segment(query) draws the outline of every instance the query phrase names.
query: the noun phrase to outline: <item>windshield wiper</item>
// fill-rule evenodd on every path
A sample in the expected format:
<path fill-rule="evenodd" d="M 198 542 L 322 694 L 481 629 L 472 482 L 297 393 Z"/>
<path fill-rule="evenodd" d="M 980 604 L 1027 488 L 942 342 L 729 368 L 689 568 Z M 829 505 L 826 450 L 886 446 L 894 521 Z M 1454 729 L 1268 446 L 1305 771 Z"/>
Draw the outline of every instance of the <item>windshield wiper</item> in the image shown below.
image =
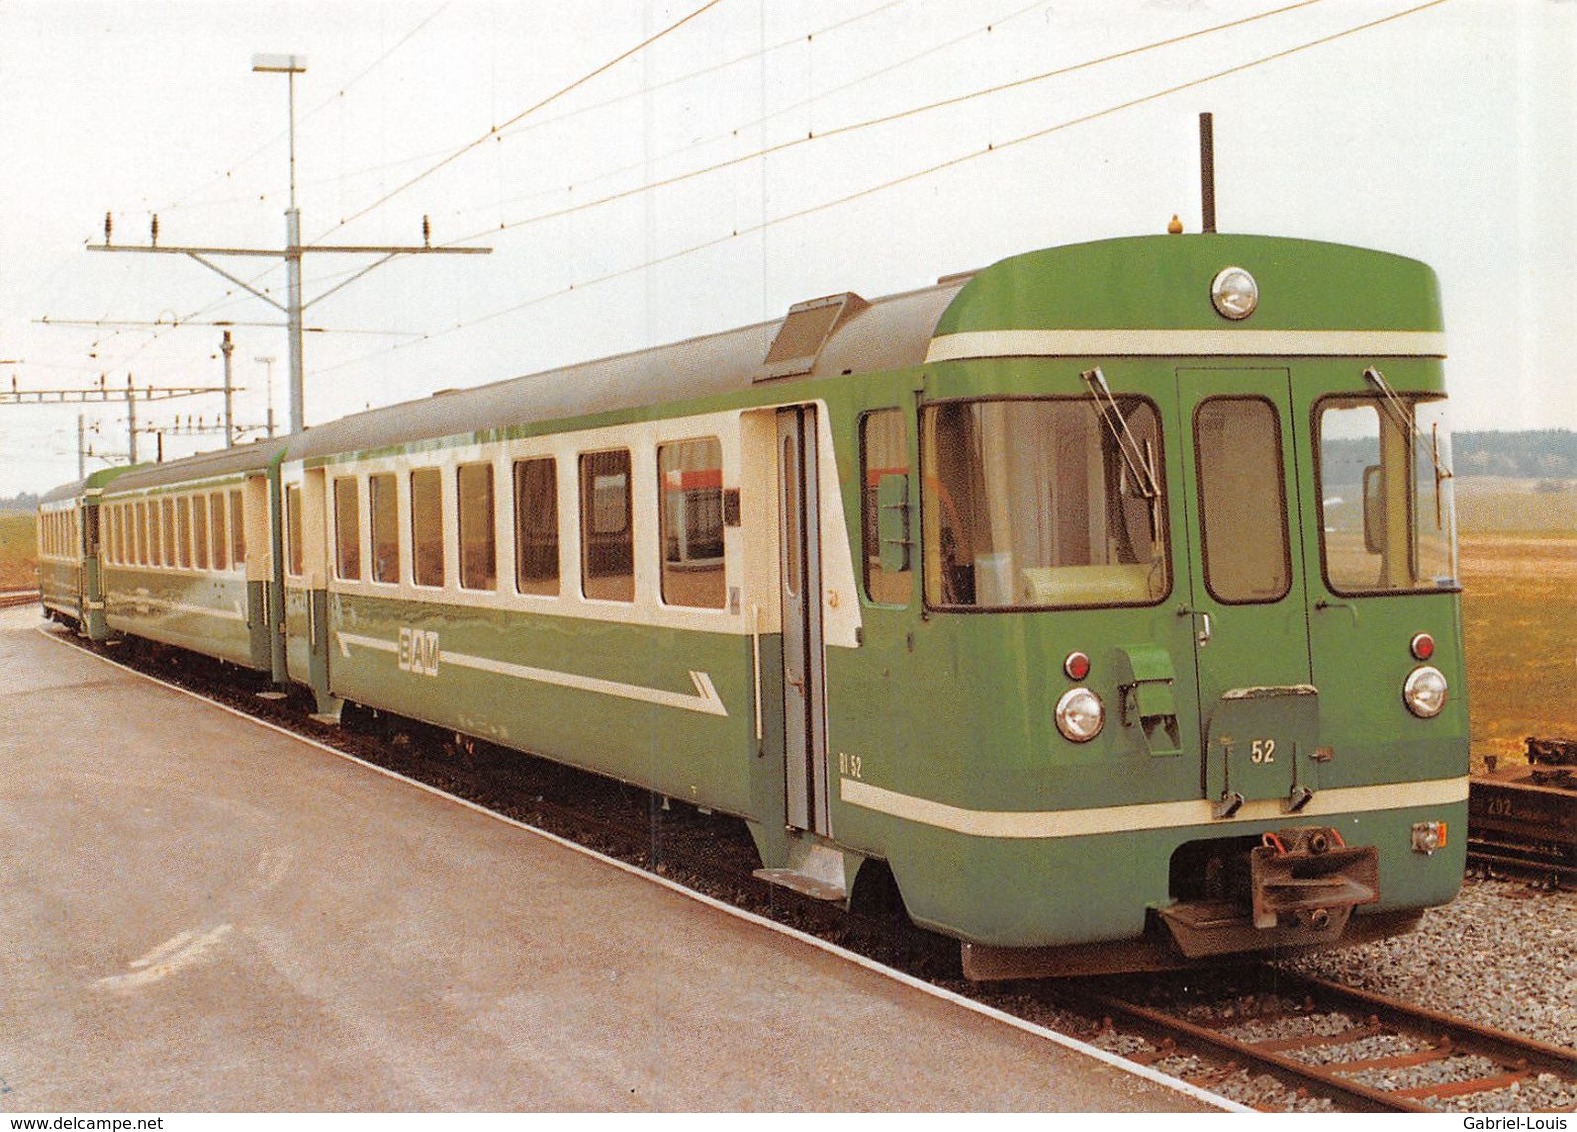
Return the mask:
<path fill-rule="evenodd" d="M 1376 387 L 1382 395 L 1387 412 L 1404 435 L 1410 437 L 1415 446 L 1422 444 L 1423 439 L 1416 425 L 1416 415 L 1393 390 L 1381 372 L 1372 366 L 1363 371 L 1363 377 Z M 1440 454 L 1438 424 L 1432 428 L 1432 434 L 1428 448 L 1434 471 L 1434 477 L 1437 529 L 1443 529 L 1443 508 L 1440 489 L 1443 480 L 1454 478 L 1454 473 L 1441 461 Z"/>
<path fill-rule="evenodd" d="M 1097 412 L 1109 431 L 1141 496 L 1150 502 L 1152 539 L 1156 538 L 1162 528 L 1161 513 L 1161 492 L 1156 472 L 1154 447 L 1148 440 L 1141 444 L 1130 428 L 1116 401 L 1100 368 L 1096 367 L 1080 374 L 1088 386 Z"/>
<path fill-rule="evenodd" d="M 1120 410 L 1101 370 L 1097 368 L 1081 373 L 1082 378 L 1089 387 L 1098 413 L 1107 426 L 1144 499 L 1154 500 L 1160 496 L 1159 485 L 1152 465 L 1153 453 L 1140 445 Z"/>

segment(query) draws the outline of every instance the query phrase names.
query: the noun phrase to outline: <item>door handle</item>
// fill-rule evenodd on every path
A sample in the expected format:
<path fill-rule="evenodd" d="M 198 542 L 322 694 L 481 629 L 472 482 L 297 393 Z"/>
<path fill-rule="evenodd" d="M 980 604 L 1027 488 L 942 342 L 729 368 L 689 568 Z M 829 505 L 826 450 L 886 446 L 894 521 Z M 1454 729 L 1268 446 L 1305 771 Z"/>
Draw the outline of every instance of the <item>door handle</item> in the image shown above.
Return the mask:
<path fill-rule="evenodd" d="M 1199 628 L 1196 634 L 1196 640 L 1198 647 L 1203 648 L 1207 646 L 1211 638 L 1212 632 L 1211 616 L 1208 612 L 1193 609 L 1186 604 L 1178 608 L 1178 616 L 1186 616 L 1199 619 Z"/>
<path fill-rule="evenodd" d="M 786 682 L 797 689 L 803 694 L 805 691 L 805 680 L 802 678 L 796 678 L 795 676 L 786 674 L 785 677 Z"/>

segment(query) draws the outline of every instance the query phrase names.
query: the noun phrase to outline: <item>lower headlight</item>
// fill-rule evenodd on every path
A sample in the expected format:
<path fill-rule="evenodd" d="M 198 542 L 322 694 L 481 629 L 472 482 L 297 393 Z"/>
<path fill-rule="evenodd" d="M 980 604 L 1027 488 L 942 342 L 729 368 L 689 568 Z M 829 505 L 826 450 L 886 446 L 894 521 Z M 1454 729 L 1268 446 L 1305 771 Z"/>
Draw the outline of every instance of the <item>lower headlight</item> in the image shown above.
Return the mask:
<path fill-rule="evenodd" d="M 1439 670 L 1431 666 L 1422 666 L 1413 670 L 1404 682 L 1403 695 L 1404 701 L 1411 712 L 1421 718 L 1430 718 L 1439 714 L 1443 709 L 1447 700 L 1448 688 L 1446 678 Z"/>
<path fill-rule="evenodd" d="M 1065 693 L 1058 702 L 1055 711 L 1055 718 L 1058 731 L 1068 740 L 1078 743 L 1086 742 L 1096 737 L 1102 729 L 1104 721 L 1104 708 L 1098 696 L 1086 688 L 1076 687 Z"/>

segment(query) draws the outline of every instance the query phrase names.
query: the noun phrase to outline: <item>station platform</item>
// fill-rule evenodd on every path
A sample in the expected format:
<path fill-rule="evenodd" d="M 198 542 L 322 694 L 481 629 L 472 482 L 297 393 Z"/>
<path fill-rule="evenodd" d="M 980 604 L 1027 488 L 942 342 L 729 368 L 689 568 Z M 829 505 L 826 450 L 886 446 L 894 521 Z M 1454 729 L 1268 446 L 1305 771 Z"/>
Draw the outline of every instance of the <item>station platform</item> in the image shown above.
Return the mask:
<path fill-rule="evenodd" d="M 0 612 L 0 957 L 0 1112 L 473 1111 L 1201 1111 L 1204 1101 L 888 978 L 545 838 L 130 673 L 48 638 L 34 609 Z"/>

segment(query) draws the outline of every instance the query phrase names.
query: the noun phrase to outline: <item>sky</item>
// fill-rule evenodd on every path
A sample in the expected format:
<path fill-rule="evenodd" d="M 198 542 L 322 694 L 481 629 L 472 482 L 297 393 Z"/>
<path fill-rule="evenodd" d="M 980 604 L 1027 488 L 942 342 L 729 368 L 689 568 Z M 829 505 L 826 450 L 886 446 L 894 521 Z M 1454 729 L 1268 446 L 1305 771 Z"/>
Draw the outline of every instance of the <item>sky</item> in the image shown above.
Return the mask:
<path fill-rule="evenodd" d="M 1577 0 L 693 0 L 553 1 L 0 0 L 0 387 L 29 389 L 220 386 L 222 329 L 232 331 L 237 421 L 260 435 L 270 372 L 278 425 L 288 422 L 287 347 L 279 311 L 186 256 L 95 252 L 110 212 L 115 246 L 146 245 L 157 214 L 161 246 L 282 248 L 290 180 L 288 80 L 251 71 L 255 53 L 297 53 L 308 69 L 295 80 L 296 194 L 307 244 L 420 245 L 427 216 L 433 244 L 490 247 L 490 255 L 401 256 L 354 279 L 376 256 L 306 254 L 305 418 L 309 425 L 358 410 L 781 317 L 794 302 L 845 290 L 880 297 L 1043 246 L 1162 231 L 1175 212 L 1191 232 L 1200 228 L 1196 116 L 1214 113 L 1218 229 L 1340 241 L 1418 257 L 1439 272 L 1445 308 L 1454 429 L 1577 428 Z M 77 476 L 80 413 L 96 470 L 129 450 L 124 405 L 0 406 L 0 497 L 47 489 Z M 217 420 L 223 401 L 214 395 L 140 405 L 139 425 L 165 428 L 167 458 L 219 446 L 216 435 L 178 435 L 182 422 Z M 282 302 L 285 273 L 275 258 L 213 258 L 228 273 Z"/>

